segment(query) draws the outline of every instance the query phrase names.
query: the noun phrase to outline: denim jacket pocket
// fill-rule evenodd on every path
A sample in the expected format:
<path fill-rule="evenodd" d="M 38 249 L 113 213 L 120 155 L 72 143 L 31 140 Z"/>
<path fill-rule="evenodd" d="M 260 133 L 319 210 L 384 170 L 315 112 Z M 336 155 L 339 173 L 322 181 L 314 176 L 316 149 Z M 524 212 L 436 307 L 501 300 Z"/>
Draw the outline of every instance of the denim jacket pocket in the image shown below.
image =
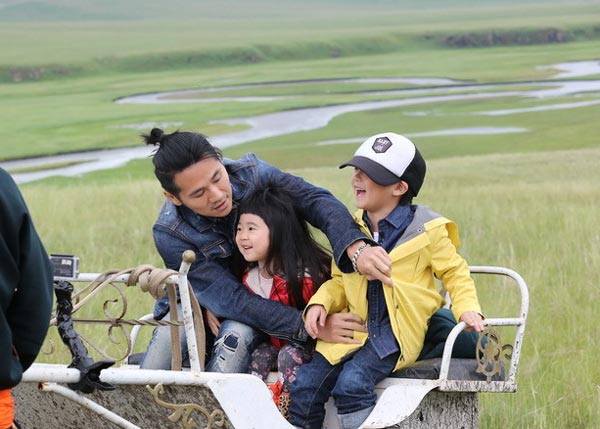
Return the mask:
<path fill-rule="evenodd" d="M 228 241 L 221 237 L 215 237 L 214 239 L 208 240 L 207 239 L 208 243 L 206 243 L 200 247 L 200 251 L 207 260 L 216 260 L 228 258 L 232 255 L 232 246 Z"/>

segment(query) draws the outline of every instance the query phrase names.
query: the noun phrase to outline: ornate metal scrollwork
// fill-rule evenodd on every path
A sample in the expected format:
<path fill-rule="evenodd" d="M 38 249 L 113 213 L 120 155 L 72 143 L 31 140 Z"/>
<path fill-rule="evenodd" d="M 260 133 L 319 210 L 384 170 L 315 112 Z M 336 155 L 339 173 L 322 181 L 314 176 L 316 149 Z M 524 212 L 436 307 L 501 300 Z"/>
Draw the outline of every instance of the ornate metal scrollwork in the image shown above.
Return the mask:
<path fill-rule="evenodd" d="M 502 345 L 499 334 L 493 328 L 487 327 L 479 336 L 476 349 L 477 365 L 477 372 L 485 375 L 489 383 L 494 376 L 502 374 L 504 367 L 503 363 L 505 359 L 511 359 L 513 350 L 513 346 L 509 344 Z"/>
<path fill-rule="evenodd" d="M 156 403 L 161 406 L 175 411 L 167 418 L 173 422 L 177 422 L 181 420 L 182 429 L 190 429 L 198 427 L 195 423 L 195 420 L 190 416 L 192 412 L 197 411 L 205 417 L 206 421 L 206 425 L 204 429 L 222 428 L 225 424 L 225 419 L 224 412 L 218 408 L 210 412 L 199 405 L 190 403 L 184 404 L 174 404 L 166 402 L 160 399 L 159 396 L 164 393 L 164 388 L 161 382 L 153 388 L 148 385 L 146 387 L 153 397 Z"/>
<path fill-rule="evenodd" d="M 102 303 L 103 318 L 79 318 L 73 317 L 72 321 L 86 326 L 97 325 L 106 325 L 104 338 L 108 338 L 110 342 L 116 346 L 109 353 L 106 349 L 106 342 L 101 340 L 93 340 L 82 333 L 78 333 L 80 339 L 97 354 L 103 358 L 118 361 L 124 360 L 132 351 L 133 346 L 130 340 L 130 328 L 135 325 L 150 326 L 179 326 L 183 323 L 175 320 L 169 321 L 125 319 L 128 307 L 128 300 L 122 288 L 112 281 L 112 275 L 120 274 L 112 271 L 108 271 L 72 295 L 71 299 L 72 305 L 72 314 L 76 313 L 93 298 L 101 293 L 112 294 L 113 298 L 105 298 Z M 52 343 L 44 346 L 45 354 L 55 353 L 56 349 Z M 55 309 L 50 325 L 57 325 L 58 309 Z M 98 331 L 94 330 L 92 336 L 99 338 Z M 102 348 L 97 344 L 103 344 Z"/>
<path fill-rule="evenodd" d="M 177 271 L 154 268 L 148 264 L 120 271 L 110 270 L 102 273 L 80 290 L 76 291 L 70 282 L 68 290 L 58 292 L 68 294 L 68 305 L 66 299 L 62 308 L 68 310 L 68 330 L 75 332 L 73 324 L 85 325 L 89 338 L 81 332 L 66 336 L 61 331 L 66 322 L 61 318 L 58 300 L 49 324 L 57 326 L 59 335 L 65 344 L 70 343 L 70 350 L 74 346 L 87 352 L 88 347 L 105 359 L 112 361 L 122 361 L 131 355 L 134 345 L 132 341 L 132 326 L 169 326 L 175 339 L 179 334 L 178 327 L 183 325 L 182 320 L 125 319 L 128 308 L 128 300 L 123 288 L 138 285 L 141 290 L 150 293 L 156 300 L 167 293 L 170 307 L 175 310 L 177 304 L 176 285 L 171 277 L 180 275 Z M 191 294 L 193 318 L 196 325 L 195 333 L 199 357 L 204 357 L 204 329 L 201 309 L 193 293 Z M 73 317 L 81 308 L 95 298 L 102 303 L 103 318 Z M 109 343 L 100 339 L 99 330 L 91 325 L 103 325 L 108 327 L 104 338 L 108 337 Z M 57 350 L 48 343 L 44 348 L 45 353 L 53 353 Z M 181 358 L 174 360 L 173 368 L 181 368 Z M 93 309 L 82 313 L 95 315 L 99 312 Z M 198 358 L 202 369 L 204 359 Z M 56 285 L 63 280 L 56 280 Z M 186 285 L 191 290 L 190 282 Z M 178 350 L 174 350 L 174 357 Z"/>

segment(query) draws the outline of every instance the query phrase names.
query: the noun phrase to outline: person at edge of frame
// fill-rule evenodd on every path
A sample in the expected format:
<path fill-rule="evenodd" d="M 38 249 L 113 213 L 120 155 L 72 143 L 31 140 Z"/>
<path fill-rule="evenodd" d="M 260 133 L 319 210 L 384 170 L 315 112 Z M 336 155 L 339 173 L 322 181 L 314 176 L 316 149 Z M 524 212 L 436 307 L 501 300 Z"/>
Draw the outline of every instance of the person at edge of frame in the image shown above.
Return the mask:
<path fill-rule="evenodd" d="M 53 270 L 48 256 L 36 231 L 26 204 L 15 182 L 7 172 L 0 168 L 0 304 L 2 308 L 0 315 L 0 428 L 19 428 L 14 419 L 15 407 L 11 391 L 21 380 L 24 371 L 28 369 L 37 357 L 48 329 L 53 298 Z"/>

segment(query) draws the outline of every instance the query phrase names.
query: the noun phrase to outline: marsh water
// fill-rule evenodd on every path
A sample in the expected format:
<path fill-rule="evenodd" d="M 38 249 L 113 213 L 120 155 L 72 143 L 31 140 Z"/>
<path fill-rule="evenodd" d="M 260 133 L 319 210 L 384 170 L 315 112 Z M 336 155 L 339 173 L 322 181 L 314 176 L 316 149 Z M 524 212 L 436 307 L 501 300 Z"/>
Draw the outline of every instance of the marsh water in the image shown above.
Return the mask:
<path fill-rule="evenodd" d="M 600 80 L 564 80 L 579 77 L 600 74 L 600 61 L 581 61 L 539 67 L 558 71 L 553 80 L 484 84 L 479 84 L 440 78 L 425 79 L 417 78 L 338 79 L 296 82 L 304 85 L 311 82 L 332 83 L 401 83 L 415 86 L 404 89 L 381 91 L 368 91 L 370 95 L 403 96 L 398 99 L 355 103 L 282 111 L 268 114 L 217 121 L 229 125 L 247 125 L 245 130 L 211 136 L 211 141 L 221 149 L 256 140 L 324 127 L 336 116 L 346 113 L 403 106 L 418 106 L 422 104 L 505 97 L 523 97 L 543 101 L 540 105 L 524 108 L 483 111 L 472 113 L 483 116 L 512 115 L 527 112 L 578 108 L 600 103 L 600 99 L 577 100 L 578 95 L 600 91 Z M 93 151 L 11 161 L 0 163 L 6 170 L 37 169 L 33 171 L 12 174 L 18 184 L 55 176 L 76 176 L 93 171 L 118 167 L 131 160 L 150 156 L 153 148 L 141 144 L 137 147 Z M 276 86 L 291 86 L 294 82 L 275 82 L 267 83 L 218 87 L 128 96 L 117 100 L 121 104 L 142 104 L 242 102 L 273 101 L 287 96 L 261 97 L 243 97 L 211 96 L 223 91 Z M 416 134 L 407 134 L 408 137 L 507 133 L 527 132 L 527 129 L 515 127 L 476 127 L 432 130 Z M 179 127 L 182 123 L 155 123 L 147 122 L 121 125 L 128 129 L 148 131 L 155 126 L 166 128 L 171 125 Z M 356 143 L 366 136 L 356 136 L 356 138 L 313 143 L 318 145 Z M 548 103 L 549 98 L 571 96 L 572 102 Z M 415 110 L 404 114 L 427 116 L 431 112 Z M 58 168 L 51 168 L 54 164 L 74 164 Z M 521 85 L 527 90 L 514 90 Z"/>

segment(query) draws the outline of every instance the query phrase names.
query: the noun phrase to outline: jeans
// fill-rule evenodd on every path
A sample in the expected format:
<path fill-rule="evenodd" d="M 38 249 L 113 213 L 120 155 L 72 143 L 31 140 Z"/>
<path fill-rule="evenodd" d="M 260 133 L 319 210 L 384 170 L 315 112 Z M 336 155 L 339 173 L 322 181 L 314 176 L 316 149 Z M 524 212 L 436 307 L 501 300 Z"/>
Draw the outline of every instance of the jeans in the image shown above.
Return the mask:
<path fill-rule="evenodd" d="M 171 370 L 171 359 L 172 355 L 171 348 L 171 328 L 167 326 L 161 326 L 154 329 L 152 337 L 147 350 L 140 364 L 140 368 L 145 369 L 156 369 Z M 182 362 L 188 359 L 187 347 L 185 330 L 182 325 L 179 330 L 182 353 Z M 167 321 L 170 320 L 170 313 L 167 313 L 163 319 Z M 177 314 L 181 315 L 181 308 L 179 305 Z"/>
<path fill-rule="evenodd" d="M 325 404 L 331 395 L 334 399 L 338 412 L 341 416 L 362 411 L 370 408 L 375 405 L 377 398 L 374 387 L 392 372 L 398 360 L 399 352 L 394 353 L 380 360 L 369 340 L 363 347 L 337 365 L 331 365 L 320 353 L 315 353 L 312 360 L 299 368 L 297 378 L 291 386 L 291 395 L 292 401 L 289 410 L 289 420 L 291 424 L 304 429 L 321 429 L 325 415 Z"/>
<path fill-rule="evenodd" d="M 206 367 L 206 371 L 213 372 L 236 373 L 247 373 L 251 355 L 256 346 L 265 340 L 266 335 L 244 324 L 230 320 L 226 320 L 221 325 L 218 336 L 214 343 L 210 360 Z M 171 340 L 170 327 L 158 327 L 154 329 L 152 338 L 140 365 L 141 369 L 158 369 L 171 370 Z M 179 328 L 182 352 L 182 361 L 189 361 L 185 331 L 183 326 Z M 163 318 L 170 321 L 170 312 Z M 178 313 L 181 314 L 181 308 Z"/>
<path fill-rule="evenodd" d="M 206 367 L 206 371 L 210 372 L 233 373 L 247 373 L 250 365 L 252 353 L 259 344 L 265 341 L 267 335 L 247 325 L 231 320 L 225 320 L 221 325 L 218 336 L 215 340 L 210 360 Z"/>

